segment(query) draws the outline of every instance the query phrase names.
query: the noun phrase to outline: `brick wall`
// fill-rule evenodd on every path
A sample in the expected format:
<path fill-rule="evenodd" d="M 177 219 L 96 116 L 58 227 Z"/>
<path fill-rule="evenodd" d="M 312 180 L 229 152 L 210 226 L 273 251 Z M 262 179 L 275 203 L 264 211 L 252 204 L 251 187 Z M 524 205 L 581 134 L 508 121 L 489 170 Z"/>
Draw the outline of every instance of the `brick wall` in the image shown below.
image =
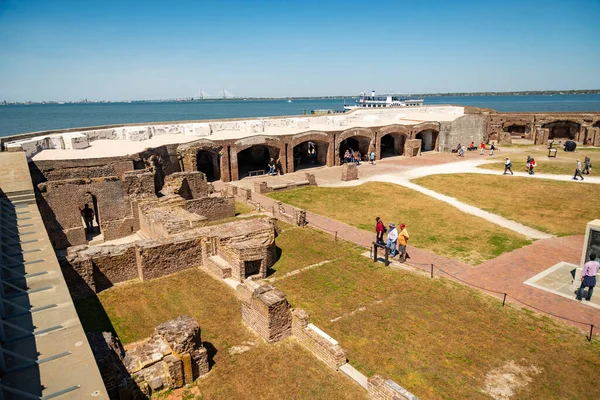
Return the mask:
<path fill-rule="evenodd" d="M 202 247 L 200 238 L 192 238 L 194 239 L 179 241 L 161 241 L 145 243 L 137 247 L 137 254 L 138 272 L 141 280 L 146 280 L 155 278 L 192 268 L 202 266 Z"/>
<path fill-rule="evenodd" d="M 207 217 L 207 221 L 212 221 L 219 220 L 235 216 L 235 202 L 233 197 L 214 197 L 207 197 L 185 201 L 183 208 L 189 212 Z"/>
<path fill-rule="evenodd" d="M 375 375 L 368 379 L 368 392 L 371 399 L 382 400 L 418 400 L 418 398 L 393 381 L 391 380 L 387 380 L 379 375 Z"/>
<path fill-rule="evenodd" d="M 301 309 L 295 309 L 292 313 L 292 332 L 294 336 L 300 343 L 304 347 L 319 359 L 326 363 L 330 367 L 336 370 L 341 366 L 346 363 L 346 355 L 343 349 L 336 343 L 332 342 L 315 331 L 309 326 L 310 320 L 308 313 Z"/>
<path fill-rule="evenodd" d="M 270 285 L 265 285 L 261 286 L 256 283 L 247 280 L 244 284 L 238 286 L 236 290 L 238 297 L 242 303 L 242 320 L 252 329 L 268 342 L 273 343 L 277 342 L 287 337 L 291 334 L 292 321 L 290 307 L 284 294 L 278 289 Z"/>

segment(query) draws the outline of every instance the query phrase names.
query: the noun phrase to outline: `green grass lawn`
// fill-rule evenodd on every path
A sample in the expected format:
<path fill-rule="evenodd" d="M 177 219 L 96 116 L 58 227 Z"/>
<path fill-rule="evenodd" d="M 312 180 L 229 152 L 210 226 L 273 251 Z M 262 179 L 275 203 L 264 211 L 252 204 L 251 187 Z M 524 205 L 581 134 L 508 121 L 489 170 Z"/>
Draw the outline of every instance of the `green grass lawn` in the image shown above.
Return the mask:
<path fill-rule="evenodd" d="M 559 236 L 584 235 L 586 223 L 600 216 L 600 191 L 594 186 L 579 184 L 575 182 L 564 182 L 523 177 L 485 176 L 474 174 L 455 174 L 451 175 L 433 175 L 413 180 L 418 184 L 499 215 L 545 232 L 551 233 Z"/>
<path fill-rule="evenodd" d="M 198 321 L 202 330 L 202 341 L 210 343 L 209 349 L 215 363 L 208 375 L 196 381 L 192 387 L 180 392 L 178 397 L 209 399 L 248 399 L 251 393 L 263 399 L 330 399 L 334 398 L 355 399 L 367 399 L 366 393 L 347 378 L 333 371 L 306 351 L 291 338 L 276 345 L 269 345 L 243 325 L 241 318 L 241 306 L 232 289 L 199 269 L 192 269 L 169 276 L 145 282 L 134 282 L 118 285 L 99 294 L 98 300 L 94 298 L 76 302 L 77 310 L 86 331 L 114 330 L 124 344 L 135 342 L 150 336 L 157 325 L 180 315 L 190 315 Z M 231 347 L 250 343 L 250 350 L 240 354 L 229 354 Z"/>
<path fill-rule="evenodd" d="M 600 343 L 596 340 L 589 344 L 583 333 L 574 328 L 528 311 L 501 305 L 501 301 L 446 279 L 431 279 L 422 275 L 384 267 L 381 263 L 375 264 L 355 252 L 353 256 L 279 280 L 275 285 L 285 292 L 293 306 L 303 308 L 309 312 L 314 323 L 338 341 L 346 351 L 351 364 L 368 376 L 377 373 L 394 380 L 422 399 L 490 399 L 482 392 L 487 373 L 512 361 L 542 370 L 525 388 L 519 389 L 514 399 L 584 399 L 600 397 L 600 386 L 587 384 L 596 379 L 600 366 Z M 590 392 L 573 389 L 585 386 Z"/>
<path fill-rule="evenodd" d="M 451 206 L 420 193 L 391 183 L 369 182 L 356 187 L 340 188 L 306 187 L 301 189 L 271 193 L 270 197 L 346 223 L 368 231 L 374 231 L 375 217 L 380 216 L 386 224 L 390 222 L 406 224 L 410 237 L 410 244 L 420 248 L 427 249 L 444 256 L 464 261 L 470 264 L 475 265 L 504 253 L 514 250 L 530 243 L 525 237 L 474 216 L 463 213 Z"/>

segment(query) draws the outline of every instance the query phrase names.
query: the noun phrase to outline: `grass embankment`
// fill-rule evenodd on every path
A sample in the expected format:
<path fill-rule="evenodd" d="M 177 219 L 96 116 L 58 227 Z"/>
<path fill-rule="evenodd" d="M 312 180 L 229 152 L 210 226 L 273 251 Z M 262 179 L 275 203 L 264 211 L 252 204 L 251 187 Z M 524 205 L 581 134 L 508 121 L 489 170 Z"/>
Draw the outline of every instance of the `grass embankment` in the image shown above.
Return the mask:
<path fill-rule="evenodd" d="M 600 215 L 600 192 L 593 186 L 578 184 L 574 182 L 566 182 L 538 179 L 530 179 L 525 177 L 485 176 L 474 174 L 456 174 L 454 175 L 433 175 L 417 179 L 413 182 L 483 209 L 545 232 L 559 236 L 580 235 L 585 233 L 586 223 Z"/>
<path fill-rule="evenodd" d="M 109 330 L 114 329 L 124 344 L 141 340 L 152 334 L 154 327 L 163 322 L 181 315 L 190 315 L 198 321 L 202 329 L 202 339 L 214 360 L 210 374 L 194 383 L 194 387 L 183 392 L 199 393 L 199 398 L 211 399 L 216 398 L 245 399 L 252 394 L 267 399 L 296 398 L 334 398 L 363 399 L 367 397 L 361 389 L 345 377 L 332 371 L 291 339 L 273 346 L 266 344 L 241 323 L 241 305 L 230 288 L 196 268 L 155 280 L 118 285 L 99 294 L 100 303 L 89 300 L 77 303 L 78 312 L 86 330 Z M 251 349 L 240 354 L 229 354 L 232 346 L 245 346 Z"/>
<path fill-rule="evenodd" d="M 540 173 L 564 175 L 573 175 L 577 158 L 581 161 L 583 168 L 583 162 L 586 154 L 590 157 L 593 167 L 596 163 L 600 170 L 600 148 L 587 148 L 583 147 L 576 152 L 564 152 L 561 147 L 557 147 L 557 157 L 547 158 L 548 152 L 546 148 L 538 146 L 532 146 L 525 148 L 519 148 L 519 151 L 503 152 L 497 154 L 492 158 L 500 160 L 496 163 L 481 165 L 480 168 L 502 171 L 504 170 L 504 158 L 509 156 L 513 164 L 512 171 L 518 171 L 527 172 L 526 164 L 527 156 L 531 155 L 536 161 L 535 173 Z"/>
<path fill-rule="evenodd" d="M 490 399 L 483 392 L 487 374 L 512 362 L 527 368 L 536 367 L 541 373 L 531 375 L 532 381 L 516 391 L 515 399 L 535 399 L 594 398 L 600 396 L 600 386 L 587 384 L 595 378 L 600 368 L 600 343 L 596 340 L 589 344 L 580 331 L 554 320 L 508 306 L 503 308 L 500 301 L 472 289 L 444 279 L 430 279 L 421 275 L 384 267 L 358 255 L 360 250 L 350 250 L 346 258 L 278 280 L 275 285 L 283 290 L 292 304 L 308 311 L 313 322 L 338 341 L 346 351 L 351 364 L 368 376 L 377 373 L 394 380 L 422 399 Z M 282 251 L 301 254 L 313 243 L 309 242 L 305 247 L 284 247 Z M 588 387 L 591 392 L 573 390 L 578 387 Z"/>
<path fill-rule="evenodd" d="M 300 189 L 268 194 L 273 198 L 349 224 L 368 231 L 374 231 L 375 217 L 380 216 L 386 224 L 390 222 L 406 224 L 410 237 L 410 244 L 450 258 L 461 260 L 475 265 L 531 243 L 527 239 L 520 235 L 479 218 L 463 213 L 451 206 L 415 191 L 390 183 L 370 182 L 356 187 L 338 188 L 304 187 Z"/>

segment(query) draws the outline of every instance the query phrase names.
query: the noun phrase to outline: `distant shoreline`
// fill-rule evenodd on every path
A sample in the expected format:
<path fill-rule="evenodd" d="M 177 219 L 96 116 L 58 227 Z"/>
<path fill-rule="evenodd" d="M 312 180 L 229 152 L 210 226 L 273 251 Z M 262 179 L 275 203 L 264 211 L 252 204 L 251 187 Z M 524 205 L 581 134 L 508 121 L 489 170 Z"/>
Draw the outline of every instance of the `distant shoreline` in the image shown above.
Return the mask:
<path fill-rule="evenodd" d="M 6 102 L 0 101 L 0 106 L 7 105 L 31 105 L 54 104 L 88 104 L 129 103 L 143 103 L 198 102 L 229 101 L 236 101 L 245 100 L 249 101 L 256 100 L 312 100 L 341 99 L 353 99 L 358 98 L 357 94 L 345 96 L 341 95 L 323 96 L 298 96 L 278 97 L 243 97 L 221 98 L 208 98 L 204 99 L 194 98 L 165 99 L 147 100 L 94 101 L 39 101 L 33 102 L 27 101 L 23 102 Z M 581 95 L 600 94 L 600 89 L 589 89 L 587 90 L 558 90 L 536 91 L 487 92 L 465 92 L 443 93 L 411 93 L 410 97 L 470 97 L 487 96 L 491 97 L 498 96 L 512 96 L 567 95 Z"/>

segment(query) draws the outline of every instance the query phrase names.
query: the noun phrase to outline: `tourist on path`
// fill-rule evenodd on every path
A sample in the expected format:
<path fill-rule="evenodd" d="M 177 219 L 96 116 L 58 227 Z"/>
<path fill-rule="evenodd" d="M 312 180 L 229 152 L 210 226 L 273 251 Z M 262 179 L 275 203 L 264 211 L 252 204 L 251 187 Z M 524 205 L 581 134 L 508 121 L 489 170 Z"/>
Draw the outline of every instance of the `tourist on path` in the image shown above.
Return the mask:
<path fill-rule="evenodd" d="M 506 156 L 505 167 L 503 175 L 506 175 L 507 173 L 508 170 L 512 176 L 513 175 L 514 175 L 513 171 L 511 170 L 512 164 L 508 156 L 507 158 Z"/>
<path fill-rule="evenodd" d="M 403 262 L 410 257 L 407 252 L 406 248 L 408 239 L 409 239 L 409 235 L 406 229 L 406 225 L 401 223 L 400 228 L 401 232 L 399 233 L 398 238 L 398 249 L 400 261 Z"/>
<path fill-rule="evenodd" d="M 490 155 L 491 157 L 494 153 L 495 148 L 496 150 L 494 143 L 491 143 L 490 150 L 489 156 Z"/>
<path fill-rule="evenodd" d="M 376 155 L 374 151 L 371 151 L 370 155 L 369 156 L 370 162 L 372 165 L 376 165 L 375 164 Z"/>
<path fill-rule="evenodd" d="M 381 217 L 376 217 L 376 243 L 379 244 L 384 245 L 385 243 L 383 238 L 384 234 L 386 231 L 386 229 L 383 222 L 380 218 Z"/>
<path fill-rule="evenodd" d="M 528 157 L 529 159 L 527 163 L 527 166 L 529 174 L 532 175 L 534 174 L 534 169 L 536 165 L 534 158 L 530 157 Z"/>
<path fill-rule="evenodd" d="M 589 175 L 590 172 L 592 167 L 590 158 L 586 155 L 585 154 L 584 162 L 584 166 L 583 173 L 586 173 L 584 174 Z"/>
<path fill-rule="evenodd" d="M 84 220 L 86 227 L 86 232 L 89 233 L 93 233 L 93 227 L 94 213 L 93 209 L 89 208 L 89 204 L 86 203 L 83 209 L 80 209 L 80 212 Z"/>
<path fill-rule="evenodd" d="M 480 155 L 483 155 L 484 153 L 485 147 L 485 143 L 483 140 L 480 145 Z"/>
<path fill-rule="evenodd" d="M 578 176 L 582 179 L 580 180 L 584 180 L 584 179 L 581 172 L 582 170 L 582 168 L 580 160 L 577 160 L 576 162 L 576 166 L 575 173 L 573 179 L 573 180 L 577 180 L 577 176 Z"/>
<path fill-rule="evenodd" d="M 584 264 L 582 272 L 581 284 L 576 297 L 577 300 L 582 300 L 584 289 L 586 286 L 588 289 L 586 300 L 590 301 L 592 296 L 593 290 L 596 284 L 596 276 L 600 267 L 600 263 L 596 262 L 596 254 L 591 252 L 590 257 L 590 261 Z"/>
<path fill-rule="evenodd" d="M 271 157 L 268 163 L 269 173 L 269 175 L 274 175 L 275 171 L 275 165 L 273 157 L 272 159 Z"/>
<path fill-rule="evenodd" d="M 398 237 L 398 232 L 394 224 L 390 222 L 389 227 L 387 246 L 390 250 L 391 256 L 394 257 L 396 253 L 396 248 Z"/>
<path fill-rule="evenodd" d="M 284 173 L 282 166 L 282 164 L 280 158 L 278 158 L 275 165 L 276 169 L 276 171 L 279 175 L 283 175 Z"/>

